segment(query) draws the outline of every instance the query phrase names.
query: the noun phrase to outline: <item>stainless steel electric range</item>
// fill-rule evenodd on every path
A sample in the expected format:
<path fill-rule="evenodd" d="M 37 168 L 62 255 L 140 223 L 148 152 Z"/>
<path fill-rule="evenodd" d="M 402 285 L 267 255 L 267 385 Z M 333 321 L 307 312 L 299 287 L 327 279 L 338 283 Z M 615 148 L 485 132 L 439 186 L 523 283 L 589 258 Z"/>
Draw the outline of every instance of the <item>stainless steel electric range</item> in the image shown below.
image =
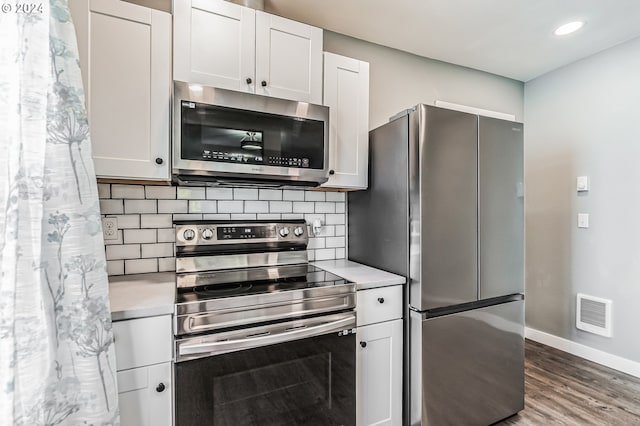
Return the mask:
<path fill-rule="evenodd" d="M 356 413 L 355 388 L 355 299 L 355 284 L 307 263 L 308 230 L 304 220 L 284 221 L 176 221 L 176 248 L 175 363 L 175 426 L 234 425 L 354 425 Z"/>

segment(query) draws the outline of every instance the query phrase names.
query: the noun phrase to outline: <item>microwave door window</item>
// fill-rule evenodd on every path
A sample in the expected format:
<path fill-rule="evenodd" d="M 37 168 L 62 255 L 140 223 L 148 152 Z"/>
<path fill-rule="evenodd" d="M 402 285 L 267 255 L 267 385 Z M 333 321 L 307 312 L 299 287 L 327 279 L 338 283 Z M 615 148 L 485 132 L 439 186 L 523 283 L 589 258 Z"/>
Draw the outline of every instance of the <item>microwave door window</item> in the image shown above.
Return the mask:
<path fill-rule="evenodd" d="M 324 169 L 324 124 L 320 121 L 291 117 L 196 103 L 184 103 L 182 107 L 182 158 L 187 160 L 216 161 L 250 164 L 259 164 L 283 167 Z"/>

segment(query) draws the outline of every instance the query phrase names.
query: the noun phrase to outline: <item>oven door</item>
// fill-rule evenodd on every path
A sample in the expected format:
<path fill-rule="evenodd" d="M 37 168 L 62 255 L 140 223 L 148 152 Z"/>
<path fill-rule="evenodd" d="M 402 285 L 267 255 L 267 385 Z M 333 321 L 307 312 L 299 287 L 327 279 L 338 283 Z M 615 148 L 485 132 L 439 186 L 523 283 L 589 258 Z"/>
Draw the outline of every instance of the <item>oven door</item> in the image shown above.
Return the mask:
<path fill-rule="evenodd" d="M 177 341 L 177 362 L 175 366 L 175 426 L 241 425 L 355 425 L 356 408 L 355 391 L 355 314 L 351 312 L 322 317 L 215 334 L 222 336 L 215 341 L 205 341 L 210 335 Z M 180 352 L 184 357 L 210 354 L 205 357 L 179 362 Z"/>

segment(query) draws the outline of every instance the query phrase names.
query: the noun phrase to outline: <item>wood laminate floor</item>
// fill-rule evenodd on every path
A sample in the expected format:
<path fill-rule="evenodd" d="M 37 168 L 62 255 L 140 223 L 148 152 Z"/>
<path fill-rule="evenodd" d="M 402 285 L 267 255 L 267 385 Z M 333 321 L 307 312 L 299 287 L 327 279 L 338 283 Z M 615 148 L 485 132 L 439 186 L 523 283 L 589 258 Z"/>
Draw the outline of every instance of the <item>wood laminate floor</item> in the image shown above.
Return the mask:
<path fill-rule="evenodd" d="M 522 426 L 527 425 L 614 425 L 627 426 L 640 425 L 640 379 L 634 377 L 532 341 L 527 340 L 525 347 L 525 409 L 518 414 L 497 424 L 501 426 L 514 425 Z"/>

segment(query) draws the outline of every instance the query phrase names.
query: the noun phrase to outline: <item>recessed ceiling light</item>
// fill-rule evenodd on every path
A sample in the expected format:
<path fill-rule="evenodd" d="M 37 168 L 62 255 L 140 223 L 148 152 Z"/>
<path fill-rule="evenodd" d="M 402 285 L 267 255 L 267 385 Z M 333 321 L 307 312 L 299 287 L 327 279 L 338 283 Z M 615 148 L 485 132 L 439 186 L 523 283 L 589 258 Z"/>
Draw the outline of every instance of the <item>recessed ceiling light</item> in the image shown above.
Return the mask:
<path fill-rule="evenodd" d="M 570 22 L 559 27 L 554 31 L 554 34 L 558 36 L 562 36 L 567 35 L 576 31 L 583 27 L 584 23 L 583 21 L 573 21 L 575 22 Z"/>

